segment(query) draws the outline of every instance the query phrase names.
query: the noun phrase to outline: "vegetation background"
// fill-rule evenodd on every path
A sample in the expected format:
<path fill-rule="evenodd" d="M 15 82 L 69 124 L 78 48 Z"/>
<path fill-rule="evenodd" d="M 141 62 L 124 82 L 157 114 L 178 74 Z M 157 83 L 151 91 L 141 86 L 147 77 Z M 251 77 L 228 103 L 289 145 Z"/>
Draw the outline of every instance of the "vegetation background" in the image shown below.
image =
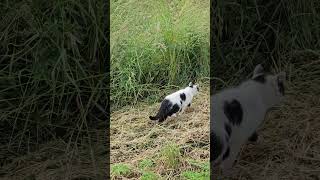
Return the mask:
<path fill-rule="evenodd" d="M 209 79 L 209 47 L 210 23 L 209 0 L 118 0 L 111 0 L 111 37 L 110 41 L 111 55 L 111 105 L 112 109 L 111 120 L 111 171 L 112 179 L 142 179 L 146 180 L 159 179 L 209 179 Z M 149 115 L 156 113 L 164 96 L 188 85 L 191 80 L 196 80 L 200 85 L 200 95 L 194 99 L 191 109 L 185 114 L 157 125 L 149 120 Z"/>
<path fill-rule="evenodd" d="M 215 177 L 223 179 L 320 179 L 319 161 L 320 155 L 319 136 L 320 90 L 320 40 L 320 6 L 319 1 L 314 0 L 306 1 L 300 0 L 292 1 L 278 0 L 274 1 L 254 0 L 241 1 L 237 0 L 225 0 L 223 1 L 213 1 L 211 24 L 212 29 L 211 44 L 212 49 L 211 56 L 213 57 L 211 69 L 212 80 L 211 92 L 215 93 L 226 87 L 238 85 L 242 81 L 252 76 L 252 71 L 257 64 L 262 63 L 270 72 L 286 71 L 287 76 L 286 89 L 286 100 L 278 110 L 270 112 L 259 132 L 261 137 L 256 144 L 249 144 L 243 148 L 235 168 L 235 174 L 230 177 L 221 177 L 218 172 Z"/>
<path fill-rule="evenodd" d="M 107 170 L 107 133 L 106 124 L 107 112 L 108 76 L 105 65 L 106 59 L 107 39 L 105 30 L 106 10 L 106 2 L 101 0 L 81 1 L 70 0 L 44 1 L 39 0 L 21 1 L 0 1 L 0 147 L 0 177 L 6 179 L 106 179 Z"/>
<path fill-rule="evenodd" d="M 104 31 L 105 1 L 96 0 L 86 1 L 42 1 L 38 0 L 26 1 L 0 1 L 0 145 L 0 177 L 6 179 L 105 179 L 107 163 L 107 132 L 105 119 L 106 115 L 108 85 L 107 76 L 103 64 L 105 58 L 102 53 L 108 48 L 103 42 L 107 41 Z M 285 179 L 319 179 L 319 114 L 320 101 L 318 96 L 320 75 L 319 70 L 320 4 L 317 0 L 276 1 L 250 0 L 246 1 L 226 0 L 217 2 L 216 7 L 210 10 L 214 15 L 211 21 L 213 34 L 212 38 L 212 69 L 213 89 L 217 90 L 230 85 L 234 85 L 249 76 L 254 66 L 261 62 L 275 70 L 283 69 L 288 72 L 287 94 L 288 98 L 280 110 L 270 115 L 270 119 L 261 130 L 262 140 L 259 145 L 248 145 L 242 152 L 237 169 L 243 169 L 233 178 L 252 179 L 262 178 Z M 111 17 L 114 21 L 111 30 L 114 34 L 111 38 L 112 64 L 115 68 L 111 73 L 112 103 L 114 110 L 127 111 L 123 106 L 142 101 L 155 102 L 177 85 L 184 85 L 186 79 L 194 78 L 205 81 L 209 73 L 208 43 L 209 29 L 208 1 L 129 1 L 114 0 L 110 2 L 118 5 L 111 9 Z M 178 165 L 183 172 L 169 171 L 168 177 L 199 178 L 208 176 L 206 160 L 209 156 L 207 123 L 209 103 L 196 100 L 200 114 L 194 112 L 178 119 L 165 128 L 160 126 L 150 131 L 149 126 L 142 130 L 151 132 L 150 137 L 159 137 L 163 140 L 178 134 L 172 134 L 177 127 L 184 127 L 184 131 L 178 132 L 182 140 L 159 151 L 159 160 L 165 166 L 176 165 L 175 160 L 179 157 Z M 150 169 L 145 176 L 150 179 L 155 175 L 161 174 L 164 169 L 152 170 L 154 163 L 137 161 L 133 166 L 133 177 L 141 177 L 146 167 Z M 125 137 L 127 150 L 134 151 L 132 135 Z M 125 165 L 119 168 L 114 168 L 114 173 L 127 172 Z M 196 121 L 183 121 L 187 116 L 198 117 Z M 198 126 L 192 133 L 186 134 L 191 126 Z M 155 112 L 158 106 L 151 106 L 150 112 Z M 162 133 L 172 126 L 171 133 Z M 136 129 L 141 129 L 142 125 L 133 124 Z M 163 12 L 162 16 L 157 16 L 156 12 Z M 133 122 L 132 118 L 121 122 Z M 181 159 L 181 155 L 192 160 Z M 205 89 L 203 96 L 208 95 Z M 143 117 L 149 113 L 144 111 Z M 180 147 L 188 142 L 188 146 Z M 117 135 L 123 135 L 113 131 Z"/>
<path fill-rule="evenodd" d="M 168 90 L 178 86 L 186 86 L 190 80 L 205 80 L 209 75 L 209 28 L 210 24 L 209 1 L 205 0 L 196 1 L 190 0 L 180 0 L 176 1 L 164 0 L 155 1 L 149 0 L 140 1 L 136 0 L 113 0 L 111 3 L 111 37 L 110 41 L 111 55 L 111 96 L 112 110 L 128 105 L 132 105 L 143 100 L 148 100 L 152 102 L 159 101 Z"/>

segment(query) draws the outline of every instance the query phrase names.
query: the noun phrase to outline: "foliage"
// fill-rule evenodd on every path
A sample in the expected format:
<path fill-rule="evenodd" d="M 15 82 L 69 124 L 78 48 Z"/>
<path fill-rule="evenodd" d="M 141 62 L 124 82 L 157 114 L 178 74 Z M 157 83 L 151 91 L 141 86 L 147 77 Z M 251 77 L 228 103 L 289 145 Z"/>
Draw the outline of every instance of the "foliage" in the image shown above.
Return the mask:
<path fill-rule="evenodd" d="M 131 173 L 131 170 L 129 166 L 125 164 L 119 164 L 121 163 L 113 165 L 111 167 L 111 175 L 114 176 L 125 176 Z"/>
<path fill-rule="evenodd" d="M 191 79 L 199 79 L 209 76 L 209 1 L 182 0 L 169 2 L 164 0 L 157 1 L 149 0 L 142 1 L 136 0 L 130 0 L 128 1 L 111 1 L 111 8 L 111 96 L 112 110 L 127 105 L 135 104 L 142 100 L 148 99 L 152 101 L 159 100 L 168 89 L 169 86 L 186 86 Z"/>

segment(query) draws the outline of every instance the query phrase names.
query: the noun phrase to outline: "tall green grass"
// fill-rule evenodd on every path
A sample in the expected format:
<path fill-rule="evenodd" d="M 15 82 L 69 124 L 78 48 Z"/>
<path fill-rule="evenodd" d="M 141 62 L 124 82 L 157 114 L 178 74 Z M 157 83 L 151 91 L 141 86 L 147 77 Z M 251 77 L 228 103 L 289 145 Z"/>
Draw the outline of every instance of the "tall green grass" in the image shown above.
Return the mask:
<path fill-rule="evenodd" d="M 2 151 L 15 152 L 10 155 L 17 156 L 35 151 L 41 144 L 58 138 L 66 142 L 66 151 L 77 149 L 73 145 L 77 146 L 82 136 L 95 129 L 98 124 L 105 122 L 106 114 L 108 85 L 107 84 L 107 73 L 104 66 L 106 46 L 107 39 L 104 32 L 104 2 L 99 0 L 87 1 L 42 1 L 38 0 L 32 1 L 0 1 L 0 132 Z M 6 156 L 8 163 L 12 161 L 12 157 Z"/>
<path fill-rule="evenodd" d="M 212 52 L 215 58 L 212 65 L 212 76 L 220 78 L 214 81 L 215 87 L 220 88 L 224 87 L 229 84 L 234 84 L 249 76 L 256 64 L 261 63 L 268 67 L 281 68 L 285 68 L 290 62 L 293 63 L 295 55 L 308 54 L 305 58 L 305 62 L 297 62 L 300 63 L 306 63 L 311 60 L 310 56 L 319 56 L 320 40 L 320 5 L 319 1 L 314 0 L 306 1 L 300 0 L 294 1 L 278 0 L 274 1 L 254 0 L 245 1 L 231 0 L 217 1 L 217 7 L 212 9 L 214 17 L 211 19 L 213 24 L 213 33 Z"/>
<path fill-rule="evenodd" d="M 210 25 L 209 0 L 203 0 L 199 1 L 193 0 L 184 0 L 174 1 L 158 0 L 160 1 L 146 0 L 142 1 L 138 0 L 113 0 L 111 3 L 111 33 L 110 37 L 111 49 L 111 97 L 112 109 L 127 105 L 134 104 L 141 100 L 147 99 L 156 100 L 163 95 L 163 88 L 173 85 L 178 86 L 187 85 L 190 80 L 195 79 L 199 79 L 209 76 L 209 41 Z"/>

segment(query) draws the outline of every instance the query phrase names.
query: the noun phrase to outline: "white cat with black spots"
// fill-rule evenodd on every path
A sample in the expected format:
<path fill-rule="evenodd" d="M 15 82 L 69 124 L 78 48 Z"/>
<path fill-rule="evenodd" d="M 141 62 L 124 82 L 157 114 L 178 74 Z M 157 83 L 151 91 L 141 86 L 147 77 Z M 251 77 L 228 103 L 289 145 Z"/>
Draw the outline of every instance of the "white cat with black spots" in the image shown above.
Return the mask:
<path fill-rule="evenodd" d="M 160 106 L 158 113 L 154 116 L 150 116 L 148 117 L 152 120 L 159 120 L 159 122 L 162 122 L 168 118 L 166 117 L 176 117 L 178 113 L 180 114 L 184 113 L 185 109 L 190 106 L 193 98 L 198 92 L 199 90 L 199 86 L 190 82 L 188 86 L 188 87 L 185 88 L 177 91 L 165 97 Z"/>
<path fill-rule="evenodd" d="M 210 160 L 212 170 L 215 166 L 219 165 L 224 173 L 228 174 L 230 171 L 236 159 L 242 145 L 248 141 L 256 141 L 258 138 L 257 129 L 262 123 L 268 110 L 277 105 L 284 99 L 284 82 L 286 77 L 284 72 L 274 75 L 265 73 L 263 68 L 260 64 L 255 67 L 252 78 L 241 83 L 239 86 L 226 89 L 212 96 L 211 95 L 210 124 L 210 147 L 211 151 Z"/>

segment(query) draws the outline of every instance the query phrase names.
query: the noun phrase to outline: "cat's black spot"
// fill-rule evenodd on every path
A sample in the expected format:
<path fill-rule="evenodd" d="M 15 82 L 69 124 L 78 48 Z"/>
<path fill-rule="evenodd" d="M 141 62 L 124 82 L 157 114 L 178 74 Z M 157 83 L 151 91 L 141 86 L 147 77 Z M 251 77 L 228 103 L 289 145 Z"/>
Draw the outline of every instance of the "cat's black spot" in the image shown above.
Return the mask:
<path fill-rule="evenodd" d="M 188 106 L 189 108 L 191 105 L 191 103 L 189 103 Z"/>
<path fill-rule="evenodd" d="M 230 148 L 229 145 L 226 151 L 223 155 L 222 160 L 224 160 L 229 157 L 230 153 Z"/>
<path fill-rule="evenodd" d="M 255 81 L 263 84 L 264 82 L 265 84 L 266 78 L 265 80 L 265 76 L 266 75 L 262 74 L 258 76 L 257 76 L 254 78 L 252 79 Z"/>
<path fill-rule="evenodd" d="M 151 117 L 153 120 L 158 119 L 159 119 L 159 122 L 163 122 L 168 116 L 168 112 L 170 112 L 170 109 L 172 105 L 172 102 L 167 99 L 164 99 L 162 103 L 161 104 L 160 108 L 156 116 L 155 117 Z"/>
<path fill-rule="evenodd" d="M 224 113 L 229 120 L 233 125 L 240 125 L 242 121 L 243 116 L 243 112 L 242 107 L 238 100 L 235 99 L 230 102 L 227 102 L 227 100 L 224 104 Z"/>
<path fill-rule="evenodd" d="M 230 138 L 232 131 L 232 130 L 230 125 L 226 123 L 224 125 L 225 130 Z"/>
<path fill-rule="evenodd" d="M 217 135 L 213 132 L 211 132 L 210 135 L 210 155 L 211 153 L 210 158 L 210 162 L 214 162 L 220 155 L 222 152 L 223 146 L 222 142 Z"/>
<path fill-rule="evenodd" d="M 258 136 L 257 132 L 255 132 L 247 139 L 251 142 L 256 142 L 258 140 Z"/>
<path fill-rule="evenodd" d="M 181 93 L 183 94 L 180 94 L 180 97 L 182 101 L 185 101 L 186 100 L 186 96 L 185 93 Z"/>
<path fill-rule="evenodd" d="M 169 112 L 168 112 L 167 116 L 170 116 L 176 113 L 180 110 L 180 108 L 178 104 L 174 104 Z"/>
<path fill-rule="evenodd" d="M 284 86 L 283 82 L 282 82 L 278 80 L 278 85 L 279 91 L 283 96 L 285 93 Z"/>

